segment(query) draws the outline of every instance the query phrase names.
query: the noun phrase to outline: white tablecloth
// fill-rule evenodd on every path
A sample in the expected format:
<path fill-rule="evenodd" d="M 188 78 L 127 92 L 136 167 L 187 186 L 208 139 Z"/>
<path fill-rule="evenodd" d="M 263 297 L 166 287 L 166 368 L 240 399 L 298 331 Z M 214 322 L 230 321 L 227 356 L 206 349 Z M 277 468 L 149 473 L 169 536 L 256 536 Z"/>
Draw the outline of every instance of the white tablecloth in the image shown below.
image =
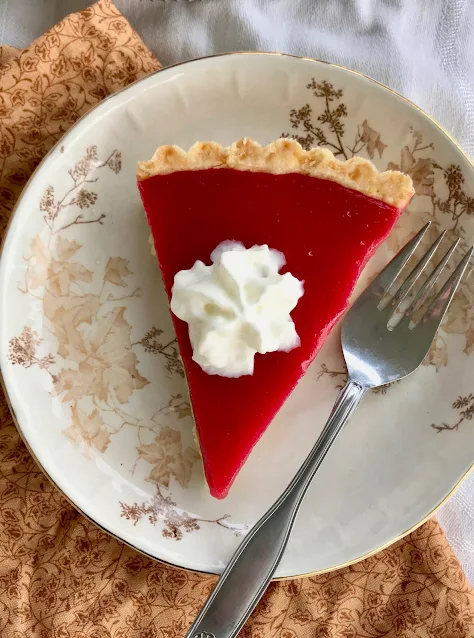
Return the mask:
<path fill-rule="evenodd" d="M 164 65 L 215 53 L 234 50 L 280 51 L 328 60 L 363 72 L 399 91 L 435 117 L 461 144 L 470 156 L 474 157 L 474 0 L 320 0 L 123 0 L 115 0 L 116 5 L 129 20 Z M 91 4 L 88 0 L 0 0 L 0 42 L 23 48 L 65 15 Z M 470 580 L 474 584 L 474 472 L 437 515 Z"/>

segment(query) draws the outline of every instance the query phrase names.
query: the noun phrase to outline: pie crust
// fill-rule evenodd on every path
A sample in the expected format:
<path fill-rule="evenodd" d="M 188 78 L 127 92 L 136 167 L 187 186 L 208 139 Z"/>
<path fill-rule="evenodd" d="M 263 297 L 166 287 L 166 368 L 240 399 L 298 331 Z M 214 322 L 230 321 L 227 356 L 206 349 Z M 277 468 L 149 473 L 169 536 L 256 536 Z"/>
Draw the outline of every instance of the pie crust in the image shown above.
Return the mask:
<path fill-rule="evenodd" d="M 197 142 L 187 152 L 177 146 L 165 145 L 158 148 L 150 161 L 139 161 L 137 168 L 137 177 L 140 182 L 156 175 L 163 175 L 179 171 L 202 170 L 213 168 L 228 168 L 238 170 L 276 174 L 299 173 L 332 181 L 398 208 L 405 206 L 414 194 L 413 186 L 411 178 L 398 171 L 379 172 L 369 160 L 357 156 L 342 162 L 329 150 L 324 148 L 314 148 L 307 151 L 295 140 L 283 138 L 275 141 L 267 146 L 262 146 L 250 139 L 246 138 L 234 142 L 231 147 L 225 147 L 215 142 Z"/>

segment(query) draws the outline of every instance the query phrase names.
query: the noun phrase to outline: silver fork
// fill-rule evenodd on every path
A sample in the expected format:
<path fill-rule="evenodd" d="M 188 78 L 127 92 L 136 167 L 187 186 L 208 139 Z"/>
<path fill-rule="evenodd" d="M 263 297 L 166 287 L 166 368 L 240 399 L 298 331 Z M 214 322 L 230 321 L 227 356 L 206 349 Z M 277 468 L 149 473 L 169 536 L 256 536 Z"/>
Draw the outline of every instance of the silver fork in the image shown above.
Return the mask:
<path fill-rule="evenodd" d="M 348 379 L 318 440 L 293 480 L 279 499 L 251 530 L 240 545 L 188 633 L 187 638 L 233 638 L 238 633 L 265 591 L 285 550 L 299 507 L 311 481 L 337 436 L 368 390 L 403 378 L 417 369 L 426 355 L 447 309 L 469 263 L 474 248 L 469 249 L 435 298 L 425 309 L 423 305 L 457 246 L 457 240 L 449 249 L 410 303 L 409 295 L 416 281 L 436 251 L 444 237 L 444 233 L 437 239 L 413 269 L 389 302 L 385 304 L 387 293 L 416 249 L 428 227 L 429 222 L 396 256 L 359 297 L 348 312 L 342 325 L 342 347 L 348 370 Z M 397 311 L 400 319 L 395 327 L 389 325 L 389 321 Z"/>

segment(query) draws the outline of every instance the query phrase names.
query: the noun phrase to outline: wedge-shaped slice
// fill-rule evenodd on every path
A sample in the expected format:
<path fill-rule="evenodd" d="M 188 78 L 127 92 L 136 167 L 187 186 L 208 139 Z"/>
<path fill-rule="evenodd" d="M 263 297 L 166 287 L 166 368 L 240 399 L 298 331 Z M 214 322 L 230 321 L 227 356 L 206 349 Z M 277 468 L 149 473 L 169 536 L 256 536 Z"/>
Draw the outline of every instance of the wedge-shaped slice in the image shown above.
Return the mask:
<path fill-rule="evenodd" d="M 367 160 L 356 157 L 344 162 L 337 160 L 329 150 L 318 148 L 306 152 L 294 140 L 280 139 L 264 148 L 247 138 L 225 148 L 214 142 L 197 143 L 187 152 L 175 146 L 158 147 L 153 159 L 138 164 L 138 184 L 151 229 L 167 293 L 170 297 L 174 278 L 178 271 L 190 268 L 197 259 L 209 264 L 210 253 L 224 240 L 236 240 L 248 247 L 265 244 L 284 253 L 288 271 L 304 282 L 304 294 L 291 314 L 302 344 L 290 352 L 274 352 L 255 356 L 254 375 L 235 378 L 207 375 L 193 360 L 187 325 L 173 316 L 179 347 L 184 364 L 207 482 L 213 497 L 223 498 L 252 449 L 316 355 L 327 335 L 345 309 L 361 270 L 379 245 L 386 237 L 414 193 L 410 178 L 398 172 L 380 172 Z"/>

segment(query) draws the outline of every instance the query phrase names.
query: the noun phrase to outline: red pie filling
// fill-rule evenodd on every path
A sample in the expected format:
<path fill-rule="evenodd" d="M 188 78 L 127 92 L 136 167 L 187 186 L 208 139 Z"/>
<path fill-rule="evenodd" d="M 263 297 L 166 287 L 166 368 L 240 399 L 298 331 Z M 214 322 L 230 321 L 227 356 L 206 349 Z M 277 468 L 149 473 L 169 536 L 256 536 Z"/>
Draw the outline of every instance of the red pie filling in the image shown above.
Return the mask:
<path fill-rule="evenodd" d="M 294 173 L 279 175 L 224 169 L 195 170 L 154 176 L 138 183 L 150 225 L 167 292 L 170 297 L 175 274 L 180 270 L 188 269 L 199 259 L 209 265 L 211 252 L 224 240 L 238 240 L 248 248 L 256 244 L 265 244 L 284 253 L 288 271 L 304 282 L 305 292 L 292 314 L 302 345 L 288 353 L 278 352 L 255 356 L 255 374 L 235 379 L 208 375 L 193 360 L 187 324 L 173 316 L 180 351 L 184 362 L 207 481 L 212 495 L 219 499 L 225 497 L 235 477 L 252 449 L 317 353 L 329 331 L 343 312 L 362 268 L 397 220 L 401 210 L 331 181 Z"/>

